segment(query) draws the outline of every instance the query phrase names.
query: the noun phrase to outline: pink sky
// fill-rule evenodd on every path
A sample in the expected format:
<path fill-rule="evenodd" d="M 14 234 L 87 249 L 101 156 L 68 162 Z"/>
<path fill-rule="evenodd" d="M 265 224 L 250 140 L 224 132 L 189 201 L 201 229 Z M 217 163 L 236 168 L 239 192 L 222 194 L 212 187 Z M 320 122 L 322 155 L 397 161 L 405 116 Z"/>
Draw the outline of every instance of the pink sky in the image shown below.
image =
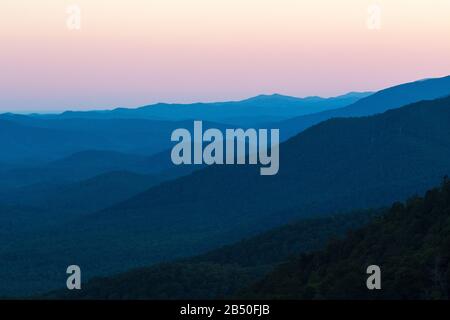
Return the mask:
<path fill-rule="evenodd" d="M 381 0 L 377 1 L 353 0 L 112 0 L 105 1 L 85 0 L 1 0 L 0 8 L 0 112 L 59 111 L 70 109 L 97 109 L 124 106 L 130 107 L 159 102 L 182 102 L 235 100 L 263 93 L 278 93 L 296 96 L 320 95 L 332 96 L 351 91 L 376 90 L 400 83 L 425 78 L 450 75 L 450 0 Z M 75 3 L 81 10 L 81 30 L 70 30 L 66 24 L 68 17 L 66 8 Z M 381 10 L 381 28 L 377 30 L 369 29 L 367 23 L 369 18 L 368 7 L 376 3 Z"/>

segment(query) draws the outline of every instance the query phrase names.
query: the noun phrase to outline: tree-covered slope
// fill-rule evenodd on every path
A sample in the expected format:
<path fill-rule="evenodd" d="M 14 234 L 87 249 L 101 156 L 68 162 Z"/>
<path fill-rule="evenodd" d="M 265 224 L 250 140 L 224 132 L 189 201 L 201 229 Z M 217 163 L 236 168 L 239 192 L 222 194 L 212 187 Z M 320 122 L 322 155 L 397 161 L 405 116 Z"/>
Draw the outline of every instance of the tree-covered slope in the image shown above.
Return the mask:
<path fill-rule="evenodd" d="M 282 265 L 256 284 L 241 292 L 241 296 L 251 298 L 316 299 L 449 299 L 450 295 L 450 182 L 447 178 L 440 187 L 427 192 L 424 197 L 414 197 L 405 203 L 395 203 L 387 214 L 382 216 L 368 226 L 349 234 L 345 239 L 332 242 L 325 250 L 302 255 L 297 259 Z M 378 265 L 381 269 L 381 290 L 369 291 L 366 286 L 366 268 L 370 265 Z"/>
<path fill-rule="evenodd" d="M 192 258 L 165 263 L 143 268 L 106 278 L 93 279 L 84 285 L 81 291 L 60 290 L 43 296 L 47 298 L 106 299 L 203 299 L 222 298 L 234 294 L 259 279 L 275 266 L 287 260 L 290 256 L 322 248 L 331 237 L 340 237 L 350 230 L 354 230 L 370 221 L 382 211 L 378 210 L 342 214 L 325 218 L 305 219 L 277 228 L 261 234 Z"/>
<path fill-rule="evenodd" d="M 282 130 L 281 135 L 285 138 L 290 137 L 314 125 L 332 118 L 343 117 L 357 117 L 374 115 L 409 104 L 423 100 L 431 100 L 447 96 L 450 92 L 450 76 L 431 79 L 402 84 L 381 90 L 369 96 L 363 98 L 350 105 L 345 107 L 297 117 L 286 120 L 278 124 Z"/>

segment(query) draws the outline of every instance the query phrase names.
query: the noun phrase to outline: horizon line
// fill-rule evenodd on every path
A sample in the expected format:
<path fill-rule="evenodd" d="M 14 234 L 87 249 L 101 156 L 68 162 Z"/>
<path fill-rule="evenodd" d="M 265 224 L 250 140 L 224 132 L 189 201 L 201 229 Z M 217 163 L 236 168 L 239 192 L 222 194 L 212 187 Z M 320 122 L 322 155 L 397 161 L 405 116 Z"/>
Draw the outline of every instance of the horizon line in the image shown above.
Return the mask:
<path fill-rule="evenodd" d="M 353 90 L 347 91 L 341 94 L 325 96 L 321 95 L 293 96 L 294 95 L 281 94 L 276 92 L 272 93 L 263 93 L 232 100 L 213 100 L 209 101 L 205 100 L 203 101 L 199 100 L 188 102 L 162 102 L 162 101 L 146 104 L 142 104 L 138 106 L 111 106 L 87 108 L 77 107 L 81 109 L 76 109 L 48 110 L 31 110 L 9 111 L 0 111 L 0 115 L 4 114 L 31 115 L 58 115 L 71 112 L 75 113 L 96 112 L 110 112 L 119 109 L 124 109 L 135 110 L 140 108 L 161 105 L 186 105 L 203 104 L 226 103 L 241 102 L 260 97 L 266 97 L 277 96 L 304 100 L 313 98 L 320 99 L 330 99 L 342 97 L 353 94 L 366 94 L 371 95 L 383 90 L 405 84 L 444 78 L 449 77 L 450 73 L 443 76 L 421 78 L 421 79 L 400 83 L 382 88 L 377 90 L 371 90 L 357 91 Z"/>

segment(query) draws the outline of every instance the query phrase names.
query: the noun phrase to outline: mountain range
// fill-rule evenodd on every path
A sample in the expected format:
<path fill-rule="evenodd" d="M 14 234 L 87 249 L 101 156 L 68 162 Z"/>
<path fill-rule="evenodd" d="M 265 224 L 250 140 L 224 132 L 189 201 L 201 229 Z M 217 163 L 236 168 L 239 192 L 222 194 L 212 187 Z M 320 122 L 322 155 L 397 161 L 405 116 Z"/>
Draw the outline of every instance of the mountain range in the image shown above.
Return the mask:
<path fill-rule="evenodd" d="M 67 266 L 75 263 L 82 267 L 84 279 L 111 275 L 144 266 L 153 282 L 169 262 L 171 277 L 188 264 L 186 275 L 208 274 L 213 282 L 218 273 L 234 280 L 232 287 L 214 291 L 214 295 L 249 294 L 239 283 L 251 285 L 266 276 L 290 255 L 321 249 L 333 233 L 340 235 L 369 221 L 364 209 L 376 209 L 425 191 L 438 183 L 450 170 L 450 76 L 399 85 L 370 95 L 355 93 L 331 99 L 313 97 L 302 99 L 277 95 L 256 97 L 245 101 L 221 104 L 165 105 L 97 112 L 67 113 L 56 115 L 0 115 L 0 141 L 8 152 L 1 153 L 0 186 L 0 296 L 33 295 L 61 287 L 65 282 Z M 223 166 L 174 166 L 170 160 L 170 134 L 175 127 L 192 128 L 192 114 L 209 120 L 203 126 L 222 130 L 240 124 L 280 129 L 284 139 L 280 146 L 280 170 L 276 176 L 259 176 L 259 168 L 249 165 Z M 262 259 L 264 250 L 237 242 L 264 233 L 279 235 L 273 246 L 265 248 L 268 260 Z M 314 235 L 309 234 L 305 226 L 276 233 L 276 228 L 287 223 L 316 220 L 305 223 Z M 259 254 L 254 265 L 246 264 L 244 256 L 250 257 L 249 250 Z M 215 249 L 236 243 L 234 248 L 241 258 L 236 260 L 227 248 Z M 317 239 L 303 249 L 298 246 L 298 239 Z M 361 213 L 341 218 L 341 213 L 355 210 Z M 167 291 L 155 287 L 147 291 L 163 295 Z M 320 297 L 321 291 L 314 291 L 313 297 Z M 102 288 L 101 297 L 109 294 Z M 282 116 L 272 116 L 277 110 Z M 202 294 L 190 292 L 196 297 Z"/>
<path fill-rule="evenodd" d="M 380 113 L 422 100 L 430 100 L 443 97 L 449 94 L 450 82 L 450 76 L 440 78 L 428 79 L 399 85 L 381 90 L 373 94 L 363 98 L 345 107 L 292 118 L 278 124 L 282 129 L 282 137 L 287 138 L 292 136 L 311 126 L 332 118 L 345 117 L 357 117 L 368 116 Z"/>
<path fill-rule="evenodd" d="M 236 102 L 205 103 L 178 105 L 160 104 L 133 109 L 120 108 L 109 111 L 67 112 L 60 114 L 34 114 L 24 115 L 9 113 L 0 114 L 0 144 L 10 152 L 0 154 L 0 161 L 18 166 L 33 163 L 46 163 L 70 156 L 72 154 L 89 150 L 112 151 L 149 156 L 170 149 L 170 134 L 174 129 L 190 127 L 193 120 L 203 120 L 204 129 L 213 128 L 224 129 L 230 127 L 256 127 L 269 121 L 286 119 L 298 115 L 302 115 L 345 106 L 371 93 L 352 93 L 334 98 L 321 98 L 317 97 L 299 98 L 277 95 L 263 95 Z"/>
<path fill-rule="evenodd" d="M 23 276 L 21 281 L 34 284 L 35 291 L 50 289 L 63 280 L 54 274 L 75 260 L 84 267 L 86 277 L 123 271 L 132 268 L 197 254 L 303 217 L 331 214 L 361 208 L 376 208 L 421 192 L 434 185 L 450 170 L 450 97 L 429 101 L 424 101 L 370 117 L 333 119 L 312 127 L 280 145 L 280 170 L 277 176 L 261 177 L 254 166 L 212 166 L 172 181 L 165 182 L 121 203 L 83 217 L 78 220 L 41 233 L 24 235 L 0 250 L 0 257 L 4 262 L 0 275 L 8 277 L 8 270 L 29 269 L 38 259 L 40 268 L 34 268 L 36 273 L 47 271 L 48 276 L 37 283 L 33 283 L 34 275 Z M 18 252 L 27 253 L 27 259 L 18 264 Z M 40 248 L 37 254 L 32 248 Z"/>
<path fill-rule="evenodd" d="M 131 154 L 152 155 L 170 148 L 170 134 L 174 129 L 190 127 L 193 120 L 204 120 L 204 128 L 255 127 L 280 128 L 283 140 L 288 138 L 319 122 L 336 117 L 344 117 L 376 114 L 383 111 L 421 100 L 438 98 L 447 94 L 450 83 L 450 77 L 443 77 L 404 84 L 383 90 L 376 93 L 351 93 L 333 98 L 322 98 L 318 97 L 298 98 L 279 95 L 263 95 L 236 102 L 204 103 L 181 105 L 159 104 L 133 109 L 120 108 L 106 111 L 66 112 L 59 114 L 38 114 L 22 115 L 7 113 L 0 115 L 0 142 L 9 152 L 0 154 L 0 161 L 18 166 L 33 163 L 47 163 L 87 150 L 113 151 Z"/>
<path fill-rule="evenodd" d="M 55 115 L 40 115 L 39 117 L 62 119 L 72 118 L 123 119 L 145 119 L 171 121 L 196 120 L 224 123 L 247 127 L 250 126 L 258 126 L 269 121 L 280 120 L 302 115 L 343 107 L 371 94 L 371 92 L 352 92 L 344 95 L 330 98 L 313 97 L 299 98 L 277 94 L 269 95 L 261 95 L 240 101 L 205 103 L 181 104 L 172 104 L 160 103 L 133 109 L 123 108 L 117 108 L 112 110 L 94 111 L 67 111 L 61 114 Z"/>

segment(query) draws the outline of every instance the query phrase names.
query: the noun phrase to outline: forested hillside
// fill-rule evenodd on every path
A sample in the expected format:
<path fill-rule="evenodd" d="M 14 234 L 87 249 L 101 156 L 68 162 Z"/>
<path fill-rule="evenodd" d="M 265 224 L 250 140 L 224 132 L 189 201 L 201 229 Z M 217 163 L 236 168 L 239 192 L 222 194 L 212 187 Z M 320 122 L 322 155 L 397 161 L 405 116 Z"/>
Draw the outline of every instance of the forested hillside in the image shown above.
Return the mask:
<path fill-rule="evenodd" d="M 368 226 L 349 234 L 345 239 L 332 242 L 325 250 L 302 255 L 297 259 L 284 264 L 254 285 L 241 292 L 240 296 L 250 298 L 305 299 L 448 299 L 450 295 L 450 180 L 446 178 L 441 187 L 430 190 L 422 197 L 413 197 L 405 203 L 395 203 L 386 215 L 382 216 Z M 366 286 L 366 268 L 370 265 L 378 265 L 381 269 L 381 290 L 369 291 Z"/>
<path fill-rule="evenodd" d="M 81 291 L 74 291 L 63 290 L 47 294 L 44 298 L 120 299 L 204 299 L 221 298 L 232 295 L 259 279 L 281 262 L 286 261 L 290 256 L 322 248 L 332 237 L 341 237 L 349 230 L 353 230 L 365 224 L 380 214 L 381 210 L 348 213 L 325 218 L 306 219 L 277 228 L 259 235 L 196 257 L 135 270 L 108 278 L 94 279 L 86 284 Z"/>

